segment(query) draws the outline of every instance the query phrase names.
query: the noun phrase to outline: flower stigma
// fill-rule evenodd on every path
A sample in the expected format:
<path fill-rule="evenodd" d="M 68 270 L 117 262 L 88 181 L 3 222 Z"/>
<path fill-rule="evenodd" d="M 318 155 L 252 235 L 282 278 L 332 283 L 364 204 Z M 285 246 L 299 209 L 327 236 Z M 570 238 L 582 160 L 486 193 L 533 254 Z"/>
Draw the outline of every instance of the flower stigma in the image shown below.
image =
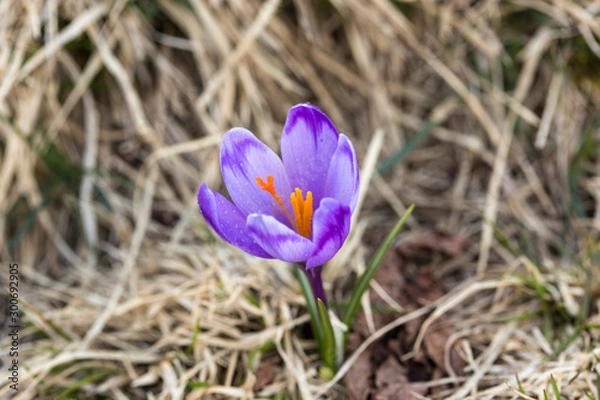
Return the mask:
<path fill-rule="evenodd" d="M 302 189 L 296 187 L 294 191 L 290 196 L 290 201 L 292 206 L 294 218 L 290 213 L 285 206 L 279 195 L 276 192 L 274 185 L 274 179 L 273 175 L 268 175 L 266 184 L 260 177 L 255 178 L 257 183 L 261 189 L 268 192 L 272 196 L 284 213 L 296 231 L 301 235 L 308 238 L 311 234 L 313 211 L 313 200 L 311 191 L 306 191 L 306 198 L 303 197 Z"/>

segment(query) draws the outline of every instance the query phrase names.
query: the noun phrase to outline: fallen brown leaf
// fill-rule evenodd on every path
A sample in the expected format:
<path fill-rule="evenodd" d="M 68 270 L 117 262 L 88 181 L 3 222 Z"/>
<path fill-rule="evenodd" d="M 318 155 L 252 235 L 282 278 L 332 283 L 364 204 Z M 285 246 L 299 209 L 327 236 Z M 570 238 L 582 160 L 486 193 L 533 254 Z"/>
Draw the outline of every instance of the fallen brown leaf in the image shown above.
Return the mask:
<path fill-rule="evenodd" d="M 273 382 L 274 378 L 275 378 L 275 374 L 273 366 L 270 362 L 262 362 L 255 372 L 256 377 L 256 381 L 254 387 L 254 391 L 257 392 L 261 390 L 268 385 Z"/>
<path fill-rule="evenodd" d="M 407 370 L 399 364 L 394 356 L 389 356 L 384 363 L 377 368 L 376 375 L 375 384 L 378 389 L 374 399 L 381 400 L 404 399 L 411 399 L 415 397 L 410 393 L 413 389 L 407 377 Z"/>

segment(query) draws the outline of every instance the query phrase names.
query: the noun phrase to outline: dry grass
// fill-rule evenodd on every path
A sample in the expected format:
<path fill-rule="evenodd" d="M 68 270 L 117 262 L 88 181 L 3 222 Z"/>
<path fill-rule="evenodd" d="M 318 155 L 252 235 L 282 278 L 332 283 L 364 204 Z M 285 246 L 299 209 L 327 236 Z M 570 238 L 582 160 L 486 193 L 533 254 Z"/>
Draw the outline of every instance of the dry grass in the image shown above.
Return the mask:
<path fill-rule="evenodd" d="M 327 289 L 339 303 L 345 300 L 347 284 L 408 203 L 418 206 L 401 239 L 407 242 L 433 227 L 469 236 L 466 252 L 436 268 L 449 293 L 436 303 L 404 315 L 363 343 L 362 350 L 390 330 L 424 314 L 429 316 L 414 347 L 442 314 L 448 317 L 457 330 L 450 343 L 458 343 L 468 364 L 465 373 L 414 384 L 438 389 L 434 398 L 542 398 L 555 396 L 552 379 L 564 398 L 600 398 L 598 377 L 600 226 L 600 73 L 600 5 L 569 0 L 543 1 L 416 2 L 337 0 L 201 1 L 150 0 L 139 1 L 0 1 L 0 222 L 3 289 L 9 260 L 20 264 L 22 324 L 20 351 L 20 390 L 16 396 L 1 379 L 0 397 L 29 398 L 254 398 L 282 394 L 286 398 L 347 398 L 341 379 L 359 353 L 349 358 L 331 383 L 319 378 L 315 344 L 295 326 L 307 327 L 302 295 L 287 265 L 253 258 L 217 240 L 198 213 L 195 194 L 201 182 L 223 189 L 217 158 L 220 138 L 232 126 L 246 126 L 275 149 L 288 108 L 306 100 L 320 106 L 355 142 L 363 168 L 363 200 L 350 241 L 326 270 Z M 266 361 L 274 367 L 274 378 L 256 393 L 257 366 Z M 0 348 L 7 348 L 8 337 L 1 336 Z"/>

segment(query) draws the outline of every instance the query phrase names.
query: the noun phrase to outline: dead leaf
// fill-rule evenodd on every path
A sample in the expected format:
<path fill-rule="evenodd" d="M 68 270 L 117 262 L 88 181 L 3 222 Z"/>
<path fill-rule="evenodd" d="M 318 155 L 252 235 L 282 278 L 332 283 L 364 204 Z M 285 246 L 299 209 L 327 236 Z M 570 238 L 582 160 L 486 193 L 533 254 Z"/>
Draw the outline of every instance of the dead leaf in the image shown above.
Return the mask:
<path fill-rule="evenodd" d="M 368 349 L 360 355 L 344 377 L 344 382 L 349 394 L 350 398 L 356 400 L 365 400 L 368 398 L 371 388 L 371 379 L 373 368 L 370 360 L 372 355 Z"/>
<path fill-rule="evenodd" d="M 375 400 L 397 400 L 414 399 L 418 398 L 411 394 L 412 386 L 408 383 L 397 383 L 382 390 L 378 392 L 375 396 Z"/>
<path fill-rule="evenodd" d="M 445 349 L 448 338 L 452 332 L 446 328 L 436 330 L 429 328 L 424 336 L 423 341 L 426 351 L 429 357 L 436 365 L 436 366 L 444 371 L 446 370 L 444 361 Z"/>
<path fill-rule="evenodd" d="M 424 234 L 414 241 L 403 245 L 399 249 L 404 257 L 411 259 L 417 258 L 425 253 L 429 253 L 433 252 L 442 254 L 449 257 L 455 257 L 461 254 L 464 250 L 468 237 L 467 235 L 456 233 L 451 233 L 438 230 L 432 230 Z"/>
<path fill-rule="evenodd" d="M 256 381 L 254 387 L 254 391 L 258 392 L 267 386 L 272 383 L 275 377 L 275 374 L 273 366 L 270 362 L 262 362 L 255 372 L 256 377 Z"/>
<path fill-rule="evenodd" d="M 406 375 L 407 372 L 405 368 L 400 365 L 394 356 L 389 356 L 384 363 L 377 368 L 376 375 L 375 384 L 378 389 L 374 399 L 381 400 L 404 399 L 409 399 L 416 398 L 410 393 L 413 389 Z"/>
<path fill-rule="evenodd" d="M 427 353 L 430 359 L 432 359 L 438 368 L 442 370 L 444 373 L 448 373 L 444 359 L 445 355 L 448 338 L 454 333 L 452 327 L 446 326 L 439 329 L 431 328 L 426 332 L 423 341 Z M 460 356 L 456 348 L 456 342 L 450 349 L 450 365 L 456 374 L 462 374 L 465 365 L 465 361 Z"/>
<path fill-rule="evenodd" d="M 454 333 L 452 326 L 447 324 L 442 328 L 431 327 L 424 337 L 424 344 L 417 353 L 401 364 L 399 360 L 413 350 L 414 343 L 426 316 L 410 321 L 372 345 L 367 352 L 363 353 L 344 379 L 349 395 L 355 399 L 364 399 L 371 398 L 384 400 L 416 398 L 416 394 L 426 396 L 431 394 L 428 388 L 420 386 L 414 387 L 411 382 L 430 381 L 434 375 L 440 377 L 448 374 L 444 360 L 444 354 L 448 338 Z M 445 287 L 436 274 L 436 258 L 452 257 L 461 253 L 466 242 L 466 236 L 435 231 L 431 231 L 416 241 L 401 246 L 385 256 L 376 273 L 374 279 L 387 294 L 391 298 L 409 312 L 436 301 L 445 294 Z M 373 307 L 373 320 L 376 330 L 398 318 L 398 314 L 378 311 L 376 307 L 389 307 L 389 303 L 372 290 L 369 293 Z M 354 351 L 371 333 L 366 322 L 364 313 L 360 311 L 354 321 L 353 330 L 348 345 L 348 353 Z M 454 373 L 459 374 L 463 373 L 465 364 L 454 345 L 450 350 L 450 365 Z M 440 318 L 439 323 L 444 324 L 445 318 Z"/>
<path fill-rule="evenodd" d="M 375 384 L 377 388 L 384 388 L 393 384 L 407 381 L 406 374 L 406 369 L 400 365 L 394 356 L 389 356 L 384 363 L 377 367 Z"/>

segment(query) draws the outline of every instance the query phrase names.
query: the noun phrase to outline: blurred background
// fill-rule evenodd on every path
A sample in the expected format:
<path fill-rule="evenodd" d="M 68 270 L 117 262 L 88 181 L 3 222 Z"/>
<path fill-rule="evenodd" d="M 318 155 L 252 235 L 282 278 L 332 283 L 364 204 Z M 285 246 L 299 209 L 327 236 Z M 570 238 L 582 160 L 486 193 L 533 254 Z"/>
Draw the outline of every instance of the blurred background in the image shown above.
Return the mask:
<path fill-rule="evenodd" d="M 19 391 L 2 374 L 1 398 L 332 398 L 557 398 L 599 398 L 598 359 L 600 240 L 600 3 L 569 0 L 454 1 L 332 0 L 105 0 L 101 1 L 37 0 L 28 2 L 0 1 L 0 257 L 2 261 L 0 321 L 8 315 L 8 263 L 18 263 L 20 312 Z M 318 355 L 307 322 L 302 294 L 287 264 L 257 259 L 217 239 L 200 216 L 195 195 L 202 181 L 226 194 L 220 174 L 218 155 L 222 135 L 233 126 L 245 126 L 276 151 L 287 112 L 292 105 L 308 101 L 320 107 L 355 144 L 361 166 L 362 199 L 348 243 L 323 271 L 334 312 L 339 311 L 368 259 L 406 208 L 414 202 L 416 209 L 371 286 L 349 344 L 350 357 L 332 382 L 320 377 Z M 2 350 L 3 371 L 14 357 Z M 11 339 L 3 334 L 0 349 L 8 348 Z"/>

